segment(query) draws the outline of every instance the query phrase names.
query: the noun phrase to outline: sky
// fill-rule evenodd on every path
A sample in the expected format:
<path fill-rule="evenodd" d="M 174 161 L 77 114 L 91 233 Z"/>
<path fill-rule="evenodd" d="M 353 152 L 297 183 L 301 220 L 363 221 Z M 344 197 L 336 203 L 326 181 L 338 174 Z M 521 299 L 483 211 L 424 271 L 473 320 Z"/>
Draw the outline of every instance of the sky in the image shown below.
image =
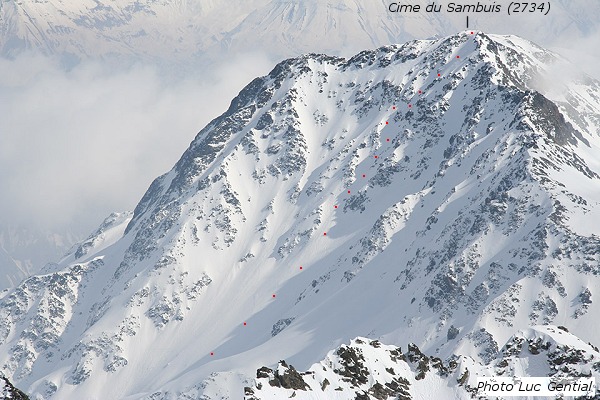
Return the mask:
<path fill-rule="evenodd" d="M 592 32 L 586 37 L 575 40 L 565 37 L 558 38 L 549 48 L 566 58 L 568 62 L 572 63 L 575 75 L 581 72 L 600 80 L 600 31 L 597 30 Z"/>

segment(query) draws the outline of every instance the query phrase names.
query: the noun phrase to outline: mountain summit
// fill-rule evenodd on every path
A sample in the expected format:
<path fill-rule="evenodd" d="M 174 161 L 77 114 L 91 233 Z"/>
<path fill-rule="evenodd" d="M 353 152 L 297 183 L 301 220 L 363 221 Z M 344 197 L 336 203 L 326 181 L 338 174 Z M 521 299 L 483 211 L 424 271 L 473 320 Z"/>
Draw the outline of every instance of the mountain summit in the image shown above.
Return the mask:
<path fill-rule="evenodd" d="M 280 62 L 267 76 L 255 79 L 232 101 L 229 109 L 202 129 L 173 169 L 153 182 L 132 215 L 120 214 L 108 219 L 100 230 L 60 263 L 23 282 L 0 300 L 0 352 L 4 374 L 20 387 L 40 398 L 227 398 L 240 398 L 244 386 L 253 386 L 256 369 L 285 359 L 303 371 L 326 357 L 329 351 L 359 336 L 391 346 L 412 343 L 424 352 L 444 360 L 459 356 L 483 365 L 498 359 L 504 344 L 520 330 L 539 325 L 562 325 L 585 342 L 597 342 L 595 288 L 600 287 L 599 182 L 600 83 L 587 78 L 573 83 L 557 93 L 544 90 L 548 74 L 561 58 L 525 40 L 470 31 L 440 39 L 416 41 L 364 51 L 349 59 L 313 54 Z"/>

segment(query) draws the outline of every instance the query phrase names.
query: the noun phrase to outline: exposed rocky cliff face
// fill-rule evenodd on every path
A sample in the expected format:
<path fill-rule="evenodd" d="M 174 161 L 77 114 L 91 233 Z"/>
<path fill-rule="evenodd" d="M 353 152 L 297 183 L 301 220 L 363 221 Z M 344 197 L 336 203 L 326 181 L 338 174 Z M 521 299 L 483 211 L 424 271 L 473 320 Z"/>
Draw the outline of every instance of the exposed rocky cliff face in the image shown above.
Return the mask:
<path fill-rule="evenodd" d="M 23 400 L 29 400 L 29 397 L 24 393 L 18 389 L 14 387 L 14 385 L 5 377 L 0 376 L 0 399 Z"/>

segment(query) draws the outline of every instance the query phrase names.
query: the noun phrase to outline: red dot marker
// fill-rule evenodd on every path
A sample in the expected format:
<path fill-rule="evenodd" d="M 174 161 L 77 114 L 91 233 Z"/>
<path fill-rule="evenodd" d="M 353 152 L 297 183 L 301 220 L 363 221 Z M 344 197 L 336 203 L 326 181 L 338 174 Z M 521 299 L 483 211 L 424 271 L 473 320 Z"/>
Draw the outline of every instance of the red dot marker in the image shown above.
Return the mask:
<path fill-rule="evenodd" d="M 385 140 L 388 142 L 391 140 L 388 138 Z"/>
<path fill-rule="evenodd" d="M 274 298 L 277 296 L 274 294 L 271 296 Z"/>
<path fill-rule="evenodd" d="M 334 208 L 337 209 L 339 207 L 336 205 L 334 205 Z"/>
<path fill-rule="evenodd" d="M 439 77 L 442 75 L 439 73 L 436 75 Z"/>
<path fill-rule="evenodd" d="M 242 324 L 245 326 L 248 324 L 245 322 Z"/>
<path fill-rule="evenodd" d="M 322 234 L 325 236 L 328 234 L 325 232 Z"/>
<path fill-rule="evenodd" d="M 390 122 L 386 121 L 386 125 L 390 124 L 388 123 Z"/>
<path fill-rule="evenodd" d="M 361 176 L 364 178 L 367 176 L 364 174 Z"/>
<path fill-rule="evenodd" d="M 420 90 L 417 92 L 420 94 L 422 94 L 422 91 Z"/>
<path fill-rule="evenodd" d="M 298 268 L 301 270 L 303 270 L 303 267 L 301 266 Z"/>
<path fill-rule="evenodd" d="M 394 110 L 397 108 L 394 106 L 391 108 Z"/>
<path fill-rule="evenodd" d="M 349 190 L 346 192 L 349 194 L 352 192 Z"/>
<path fill-rule="evenodd" d="M 376 159 L 379 157 L 376 155 L 373 157 Z"/>
<path fill-rule="evenodd" d="M 410 104 L 408 104 L 408 107 L 411 108 L 413 106 Z"/>
<path fill-rule="evenodd" d="M 459 59 L 461 57 L 457 55 L 456 58 Z"/>
<path fill-rule="evenodd" d="M 471 34 L 474 34 L 473 30 L 472 32 L 471 30 Z"/>
<path fill-rule="evenodd" d="M 209 354 L 212 356 L 214 356 L 214 353 L 212 352 Z"/>

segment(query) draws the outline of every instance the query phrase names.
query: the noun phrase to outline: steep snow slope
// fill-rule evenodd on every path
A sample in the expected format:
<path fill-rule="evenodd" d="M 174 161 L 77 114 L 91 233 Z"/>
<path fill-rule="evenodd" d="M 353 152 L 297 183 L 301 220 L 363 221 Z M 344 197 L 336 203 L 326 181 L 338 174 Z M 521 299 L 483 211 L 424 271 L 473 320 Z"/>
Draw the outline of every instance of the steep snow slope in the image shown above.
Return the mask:
<path fill-rule="evenodd" d="M 482 363 L 494 361 L 501 346 L 519 329 L 538 324 L 562 324 L 585 341 L 598 342 L 595 322 L 600 242 L 594 224 L 583 226 L 578 221 L 593 219 L 600 196 L 598 155 L 599 83 L 588 79 L 565 88 L 563 99 L 552 100 L 532 88 L 559 57 L 518 37 L 465 32 L 442 39 L 410 42 L 360 53 L 349 59 L 314 54 L 282 62 L 267 76 L 253 80 L 232 102 L 230 108 L 201 131 L 172 170 L 155 180 L 139 203 L 122 237 L 109 237 L 78 260 L 68 258 L 43 275 L 34 276 L 6 295 L 0 303 L 0 353 L 5 373 L 20 386 L 43 398 L 184 398 L 190 393 L 207 398 L 239 398 L 243 387 L 251 385 L 256 368 L 284 359 L 304 370 L 342 343 L 360 335 L 395 346 L 413 342 L 426 352 L 444 359 L 456 353 Z"/>
<path fill-rule="evenodd" d="M 57 0 L 24 0 L 0 2 L 0 55 L 13 56 L 27 49 L 37 49 L 49 54 L 58 53 L 69 59 L 116 55 L 184 60 L 195 55 L 205 59 L 226 49 L 231 53 L 250 51 L 265 51 L 278 57 L 293 56 L 309 50 L 337 54 L 380 46 L 385 44 L 438 35 L 448 35 L 465 28 L 465 14 L 448 12 L 432 13 L 392 13 L 388 11 L 389 1 L 382 0 L 366 2 L 355 0 L 250 0 L 242 2 L 230 2 L 222 0 L 199 1 L 183 0 L 172 1 L 130 0 L 84 0 L 76 2 Z M 539 13 L 526 13 L 507 16 L 505 10 L 500 14 L 471 14 L 471 27 L 501 33 L 515 33 L 549 44 L 568 36 L 573 42 L 597 30 L 599 25 L 600 5 L 594 0 L 564 1 L 552 1 L 552 11 L 546 15 Z"/>

